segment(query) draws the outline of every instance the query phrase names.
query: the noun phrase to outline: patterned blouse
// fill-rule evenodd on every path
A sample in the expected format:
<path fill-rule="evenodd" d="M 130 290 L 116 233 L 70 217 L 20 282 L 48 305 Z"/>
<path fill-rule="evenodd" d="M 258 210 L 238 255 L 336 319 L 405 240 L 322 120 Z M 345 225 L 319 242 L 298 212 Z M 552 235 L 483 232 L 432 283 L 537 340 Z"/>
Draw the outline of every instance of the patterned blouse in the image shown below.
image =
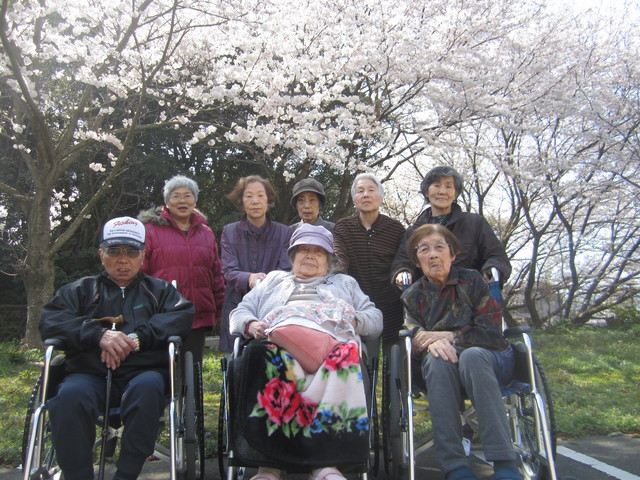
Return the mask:
<path fill-rule="evenodd" d="M 423 277 L 404 292 L 401 298 L 406 310 L 405 327 L 409 329 L 417 328 L 429 331 L 450 331 L 455 333 L 455 344 L 464 347 L 475 346 L 503 352 L 509 345 L 502 334 L 502 313 L 500 305 L 491 297 L 488 285 L 477 270 L 452 267 L 444 287 L 439 287 Z"/>

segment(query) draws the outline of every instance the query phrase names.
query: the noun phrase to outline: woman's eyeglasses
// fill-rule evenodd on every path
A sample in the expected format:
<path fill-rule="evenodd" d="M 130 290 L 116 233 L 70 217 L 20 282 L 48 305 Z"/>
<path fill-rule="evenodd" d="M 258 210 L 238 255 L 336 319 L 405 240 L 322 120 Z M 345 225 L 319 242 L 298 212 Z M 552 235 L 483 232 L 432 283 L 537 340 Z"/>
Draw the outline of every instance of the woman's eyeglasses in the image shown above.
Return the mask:
<path fill-rule="evenodd" d="M 438 253 L 443 253 L 449 246 L 449 244 L 443 243 L 439 243 L 432 245 L 425 243 L 417 245 L 416 249 L 419 254 L 424 254 L 428 253 L 432 250 Z"/>
<path fill-rule="evenodd" d="M 170 198 L 170 201 L 174 201 L 175 202 L 179 201 L 184 200 L 188 202 L 193 201 L 195 197 L 194 196 L 193 194 L 183 194 L 185 195 L 177 194 L 171 194 L 169 198 Z"/>
<path fill-rule="evenodd" d="M 123 252 L 126 253 L 127 257 L 132 258 L 136 258 L 140 256 L 141 250 L 134 247 L 126 247 L 113 246 L 105 248 L 104 251 L 107 256 L 111 258 L 116 258 L 120 256 Z"/>

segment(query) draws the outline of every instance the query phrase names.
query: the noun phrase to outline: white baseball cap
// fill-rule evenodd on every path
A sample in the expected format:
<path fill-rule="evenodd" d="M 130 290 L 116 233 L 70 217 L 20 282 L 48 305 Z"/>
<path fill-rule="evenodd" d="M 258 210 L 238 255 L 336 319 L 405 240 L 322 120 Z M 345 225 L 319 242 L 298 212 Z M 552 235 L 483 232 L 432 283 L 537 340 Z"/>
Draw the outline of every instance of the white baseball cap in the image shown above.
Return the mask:
<path fill-rule="evenodd" d="M 131 217 L 119 217 L 110 220 L 104 225 L 102 236 L 101 247 L 106 247 L 116 245 L 130 245 L 140 250 L 144 250 L 145 238 L 145 226 L 139 221 Z"/>

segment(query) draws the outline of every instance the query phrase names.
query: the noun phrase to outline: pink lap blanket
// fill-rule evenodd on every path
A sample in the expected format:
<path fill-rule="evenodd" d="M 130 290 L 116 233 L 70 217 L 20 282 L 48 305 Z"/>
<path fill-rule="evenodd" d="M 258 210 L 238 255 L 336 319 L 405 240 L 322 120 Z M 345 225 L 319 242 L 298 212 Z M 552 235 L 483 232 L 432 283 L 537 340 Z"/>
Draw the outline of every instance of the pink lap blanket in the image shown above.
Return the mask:
<path fill-rule="evenodd" d="M 255 342 L 245 349 L 240 358 L 232 362 L 232 375 L 233 383 L 230 387 L 234 397 L 230 404 L 232 411 L 232 441 L 235 453 L 247 466 L 262 465 L 295 470 L 334 465 L 359 464 L 365 461 L 368 455 L 369 424 L 363 379 L 357 344 L 345 343 L 336 346 L 315 374 L 306 374 L 297 361 L 283 349 L 273 344 Z"/>

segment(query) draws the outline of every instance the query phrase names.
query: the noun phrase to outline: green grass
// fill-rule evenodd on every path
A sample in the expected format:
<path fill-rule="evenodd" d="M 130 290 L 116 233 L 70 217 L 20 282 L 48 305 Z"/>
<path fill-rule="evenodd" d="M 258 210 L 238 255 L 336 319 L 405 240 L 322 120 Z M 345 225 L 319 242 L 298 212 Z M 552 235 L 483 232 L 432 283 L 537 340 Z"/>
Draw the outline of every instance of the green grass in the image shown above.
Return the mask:
<path fill-rule="evenodd" d="M 550 384 L 559 437 L 578 437 L 607 434 L 617 432 L 640 433 L 640 335 L 640 325 L 629 325 L 625 328 L 611 329 L 592 327 L 571 328 L 562 327 L 535 334 L 533 340 L 537 355 L 541 361 Z"/>
<path fill-rule="evenodd" d="M 556 417 L 558 436 L 562 438 L 604 435 L 615 432 L 640 433 L 640 325 L 630 325 L 623 329 L 583 328 L 562 327 L 533 334 L 533 341 L 536 353 L 543 365 L 550 384 Z M 0 343 L 0 408 L 3 413 L 0 419 L 0 465 L 13 466 L 19 464 L 26 407 L 32 387 L 40 372 L 40 352 L 36 350 L 22 351 L 13 343 Z M 205 356 L 203 374 L 205 413 L 205 427 L 212 435 L 206 439 L 207 456 L 214 456 L 217 450 L 217 424 L 221 382 L 219 353 L 210 351 Z M 416 433 L 419 437 L 429 432 L 430 424 L 426 402 L 420 399 L 417 403 Z"/>
<path fill-rule="evenodd" d="M 205 428 L 209 433 L 205 441 L 205 453 L 207 457 L 214 456 L 217 452 L 217 445 L 218 417 L 220 402 L 220 393 L 222 388 L 221 361 L 223 355 L 217 352 L 208 351 L 203 361 L 203 390 L 204 412 Z"/>
<path fill-rule="evenodd" d="M 35 350 L 21 352 L 14 343 L 0 343 L 0 389 L 2 393 L 0 397 L 0 424 L 3 435 L 0 435 L 0 464 L 14 465 L 19 463 L 21 449 L 25 415 L 29 397 L 33 386 L 40 373 L 40 368 L 36 363 L 40 358 L 39 351 Z"/>

